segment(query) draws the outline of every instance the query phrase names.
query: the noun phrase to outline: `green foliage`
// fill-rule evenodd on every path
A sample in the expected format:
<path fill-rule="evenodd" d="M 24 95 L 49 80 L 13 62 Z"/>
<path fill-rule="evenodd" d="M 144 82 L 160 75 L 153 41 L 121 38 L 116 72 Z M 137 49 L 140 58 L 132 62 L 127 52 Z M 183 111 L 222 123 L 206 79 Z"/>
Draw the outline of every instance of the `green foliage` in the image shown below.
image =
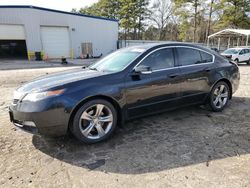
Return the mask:
<path fill-rule="evenodd" d="M 250 0 L 99 0 L 98 2 L 93 4 L 90 6 L 79 9 L 81 10 L 73 9 L 72 11 L 91 15 L 100 16 L 119 20 L 120 32 L 120 39 L 127 39 L 172 40 L 204 42 L 209 34 L 225 28 L 235 28 L 250 29 Z M 151 1 L 153 6 L 149 7 L 149 1 Z"/>
<path fill-rule="evenodd" d="M 198 20 L 197 19 L 202 9 L 201 8 L 202 1 L 200 0 L 174 0 L 175 6 L 175 13 L 182 21 L 180 25 L 180 39 L 183 40 L 187 40 L 188 29 L 188 26 L 191 26 L 193 31 L 193 35 L 192 40 L 194 42 L 198 42 L 197 37 L 197 29 L 198 25 L 197 24 Z"/>
<path fill-rule="evenodd" d="M 222 0 L 219 5 L 220 9 L 221 7 L 222 15 L 219 21 L 216 25 L 216 28 L 219 29 L 230 27 L 231 28 L 237 28 L 250 29 L 250 16 L 249 18 L 250 12 L 250 0 Z"/>
<path fill-rule="evenodd" d="M 144 24 L 143 23 L 148 14 L 148 0 L 100 0 L 99 2 L 95 3 L 91 6 L 82 8 L 78 11 L 81 13 L 109 18 L 118 19 L 119 21 L 120 26 L 125 33 L 125 38 L 130 30 L 133 30 L 134 34 L 132 38 L 136 39 L 137 34 L 139 38 L 140 33 L 143 29 Z"/>

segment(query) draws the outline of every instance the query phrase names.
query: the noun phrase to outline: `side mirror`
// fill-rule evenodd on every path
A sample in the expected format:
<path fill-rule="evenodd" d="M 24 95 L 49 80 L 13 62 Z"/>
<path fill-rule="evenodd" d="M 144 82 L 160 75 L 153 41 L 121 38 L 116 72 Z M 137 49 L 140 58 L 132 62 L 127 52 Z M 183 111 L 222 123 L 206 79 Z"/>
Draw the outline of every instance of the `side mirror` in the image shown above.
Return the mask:
<path fill-rule="evenodd" d="M 243 54 L 243 51 L 242 51 L 238 54 L 241 55 Z"/>
<path fill-rule="evenodd" d="M 151 74 L 152 72 L 151 68 L 148 66 L 140 65 L 137 67 L 135 67 L 134 71 L 135 73 L 146 74 Z"/>

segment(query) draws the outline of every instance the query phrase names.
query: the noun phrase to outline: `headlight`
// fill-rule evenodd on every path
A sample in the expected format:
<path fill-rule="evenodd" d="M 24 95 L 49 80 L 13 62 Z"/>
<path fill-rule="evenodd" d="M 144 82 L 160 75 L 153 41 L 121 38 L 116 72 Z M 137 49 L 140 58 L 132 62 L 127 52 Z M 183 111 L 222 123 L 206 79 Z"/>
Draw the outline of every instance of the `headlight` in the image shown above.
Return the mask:
<path fill-rule="evenodd" d="M 57 90 L 51 91 L 39 92 L 29 93 L 21 100 L 25 101 L 29 101 L 34 102 L 50 97 L 55 96 L 57 96 L 61 94 L 66 90 L 62 89 L 61 90 Z"/>

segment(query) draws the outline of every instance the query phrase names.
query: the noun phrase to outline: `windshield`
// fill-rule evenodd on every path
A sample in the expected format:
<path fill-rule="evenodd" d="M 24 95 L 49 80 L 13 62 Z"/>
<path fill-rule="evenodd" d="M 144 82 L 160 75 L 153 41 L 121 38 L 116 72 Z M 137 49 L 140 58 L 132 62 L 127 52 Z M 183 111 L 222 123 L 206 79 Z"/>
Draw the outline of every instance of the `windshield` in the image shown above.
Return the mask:
<path fill-rule="evenodd" d="M 145 51 L 144 49 L 132 48 L 129 48 L 125 49 L 119 50 L 111 54 L 110 54 L 94 64 L 89 67 L 90 69 L 94 69 L 99 71 L 110 72 L 117 72 L 121 71 L 127 66 L 134 60 L 135 60 L 137 56 L 138 56 L 144 51 Z"/>
<path fill-rule="evenodd" d="M 239 49 L 228 49 L 223 52 L 225 54 L 236 54 L 241 50 Z"/>

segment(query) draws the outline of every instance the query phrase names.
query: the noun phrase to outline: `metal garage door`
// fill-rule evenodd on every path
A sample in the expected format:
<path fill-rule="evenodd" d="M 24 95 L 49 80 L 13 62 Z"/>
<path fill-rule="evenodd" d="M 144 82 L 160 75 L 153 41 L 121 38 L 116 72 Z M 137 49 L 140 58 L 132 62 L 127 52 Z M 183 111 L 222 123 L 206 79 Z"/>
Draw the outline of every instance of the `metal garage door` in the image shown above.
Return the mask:
<path fill-rule="evenodd" d="M 67 27 L 43 27 L 45 26 L 41 27 L 41 37 L 44 54 L 48 56 L 48 58 L 53 58 L 70 57 L 70 45 L 69 32 Z"/>
<path fill-rule="evenodd" d="M 25 40 L 25 34 L 24 27 L 21 25 L 10 25 L 0 24 L 0 40 Z"/>
<path fill-rule="evenodd" d="M 0 24 L 0 59 L 27 59 L 27 51 L 25 37 L 25 33 L 24 26 L 20 25 L 14 25 Z"/>

